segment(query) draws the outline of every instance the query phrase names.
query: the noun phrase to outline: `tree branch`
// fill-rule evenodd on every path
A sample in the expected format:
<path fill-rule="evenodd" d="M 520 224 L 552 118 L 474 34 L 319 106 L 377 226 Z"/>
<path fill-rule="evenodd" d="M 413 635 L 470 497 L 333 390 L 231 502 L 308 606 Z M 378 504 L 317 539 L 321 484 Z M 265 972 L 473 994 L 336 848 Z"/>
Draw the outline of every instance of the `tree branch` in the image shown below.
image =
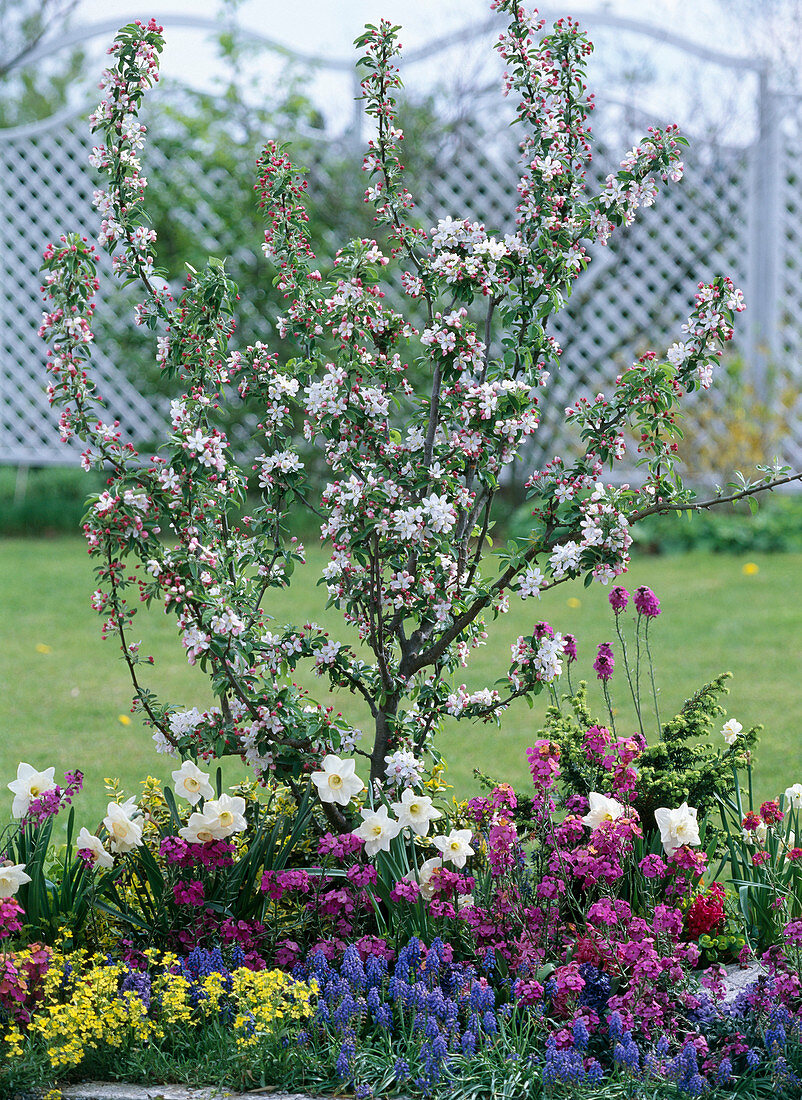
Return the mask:
<path fill-rule="evenodd" d="M 720 504 L 729 503 L 750 497 L 764 491 L 770 491 L 779 486 L 795 482 L 802 481 L 802 471 L 794 474 L 767 482 L 763 482 L 727 496 L 718 496 L 705 501 L 682 503 L 658 502 L 639 511 L 628 517 L 630 525 L 650 515 L 674 511 L 700 511 L 712 508 Z"/>

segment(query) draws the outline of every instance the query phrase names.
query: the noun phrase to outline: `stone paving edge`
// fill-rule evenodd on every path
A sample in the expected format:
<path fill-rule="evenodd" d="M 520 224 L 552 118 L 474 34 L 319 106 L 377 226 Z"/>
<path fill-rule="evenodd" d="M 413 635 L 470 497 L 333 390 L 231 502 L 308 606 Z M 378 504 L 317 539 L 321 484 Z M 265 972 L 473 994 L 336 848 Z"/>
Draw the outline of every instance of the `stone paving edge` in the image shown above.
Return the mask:
<path fill-rule="evenodd" d="M 276 1087 L 261 1088 L 244 1093 L 236 1093 L 209 1087 L 193 1088 L 176 1085 L 157 1085 L 147 1086 L 100 1082 L 85 1082 L 77 1084 L 61 1086 L 62 1100 L 260 1100 L 325 1100 L 325 1098 L 304 1093 L 287 1093 Z"/>

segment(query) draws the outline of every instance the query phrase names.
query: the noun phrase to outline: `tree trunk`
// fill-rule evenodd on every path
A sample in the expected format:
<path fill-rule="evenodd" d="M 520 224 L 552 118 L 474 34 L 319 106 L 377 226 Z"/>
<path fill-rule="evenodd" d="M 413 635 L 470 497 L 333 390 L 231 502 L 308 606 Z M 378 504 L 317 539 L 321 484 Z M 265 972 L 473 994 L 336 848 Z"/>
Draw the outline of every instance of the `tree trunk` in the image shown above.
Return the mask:
<path fill-rule="evenodd" d="M 374 746 L 371 755 L 371 765 L 370 778 L 371 784 L 378 780 L 383 783 L 385 776 L 385 757 L 388 753 L 395 716 L 397 711 L 399 700 L 396 696 L 386 702 L 376 715 Z"/>

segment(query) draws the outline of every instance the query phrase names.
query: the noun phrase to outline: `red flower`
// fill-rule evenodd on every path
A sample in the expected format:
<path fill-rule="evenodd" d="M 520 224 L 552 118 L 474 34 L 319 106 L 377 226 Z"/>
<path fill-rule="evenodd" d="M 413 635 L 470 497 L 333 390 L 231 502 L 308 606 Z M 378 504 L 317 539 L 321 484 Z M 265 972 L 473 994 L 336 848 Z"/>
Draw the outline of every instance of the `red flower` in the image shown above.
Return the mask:
<path fill-rule="evenodd" d="M 714 882 L 705 894 L 700 894 L 693 902 L 685 914 L 685 926 L 688 937 L 693 940 L 697 940 L 702 934 L 708 934 L 722 925 L 724 921 L 724 903 L 725 891 L 721 884 Z"/>

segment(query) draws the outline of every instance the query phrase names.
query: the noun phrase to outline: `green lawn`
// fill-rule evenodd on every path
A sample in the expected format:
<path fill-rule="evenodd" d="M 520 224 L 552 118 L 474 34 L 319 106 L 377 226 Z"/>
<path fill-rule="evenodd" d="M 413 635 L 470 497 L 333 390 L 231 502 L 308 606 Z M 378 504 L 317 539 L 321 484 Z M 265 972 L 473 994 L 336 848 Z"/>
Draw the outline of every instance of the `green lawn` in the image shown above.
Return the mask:
<path fill-rule="evenodd" d="M 127 674 L 113 643 L 99 640 L 99 619 L 88 605 L 93 583 L 92 564 L 80 539 L 0 540 L 0 789 L 13 778 L 20 758 L 40 767 L 81 768 L 88 777 L 78 807 L 78 821 L 94 827 L 104 805 L 103 776 L 118 776 L 131 793 L 148 773 L 165 778 L 173 764 L 153 751 L 149 735 L 136 718 L 124 725 L 131 701 Z M 760 722 L 766 726 L 757 766 L 757 794 L 768 798 L 802 777 L 802 675 L 800 575 L 802 555 L 753 556 L 758 572 L 743 572 L 747 558 L 690 555 L 636 560 L 624 582 L 631 588 L 648 582 L 660 597 L 664 611 L 653 627 L 652 640 L 664 721 L 705 680 L 727 669 L 734 673 L 727 710 L 746 726 Z M 616 641 L 605 587 L 561 586 L 540 603 L 512 601 L 512 612 L 491 625 L 488 645 L 475 653 L 463 677 L 469 688 L 488 685 L 507 671 L 510 642 L 520 633 L 529 633 L 534 619 L 547 618 L 556 629 L 576 634 L 580 645 L 579 675 L 590 679 L 600 718 L 604 714 L 591 665 L 598 642 Z M 474 766 L 515 783 L 527 783 L 524 750 L 536 736 L 546 701 L 531 711 L 524 703 L 505 713 L 502 728 L 452 721 L 440 741 L 449 763 L 449 777 L 459 794 L 470 791 Z M 139 614 L 132 634 L 157 661 L 149 685 L 173 703 L 203 707 L 211 702 L 201 673 L 187 665 L 175 634 L 174 620 L 153 609 Z M 279 622 L 315 620 L 339 631 L 339 615 L 320 609 L 321 588 L 314 587 L 324 557 L 315 550 L 306 569 L 296 573 L 293 586 L 268 608 Z M 632 727 L 622 677 L 613 680 L 620 732 Z M 360 724 L 367 712 L 347 693 L 333 698 L 334 705 Z M 310 675 L 300 679 L 317 699 L 328 699 L 321 681 Z M 225 770 L 232 779 L 242 771 L 234 764 Z"/>

